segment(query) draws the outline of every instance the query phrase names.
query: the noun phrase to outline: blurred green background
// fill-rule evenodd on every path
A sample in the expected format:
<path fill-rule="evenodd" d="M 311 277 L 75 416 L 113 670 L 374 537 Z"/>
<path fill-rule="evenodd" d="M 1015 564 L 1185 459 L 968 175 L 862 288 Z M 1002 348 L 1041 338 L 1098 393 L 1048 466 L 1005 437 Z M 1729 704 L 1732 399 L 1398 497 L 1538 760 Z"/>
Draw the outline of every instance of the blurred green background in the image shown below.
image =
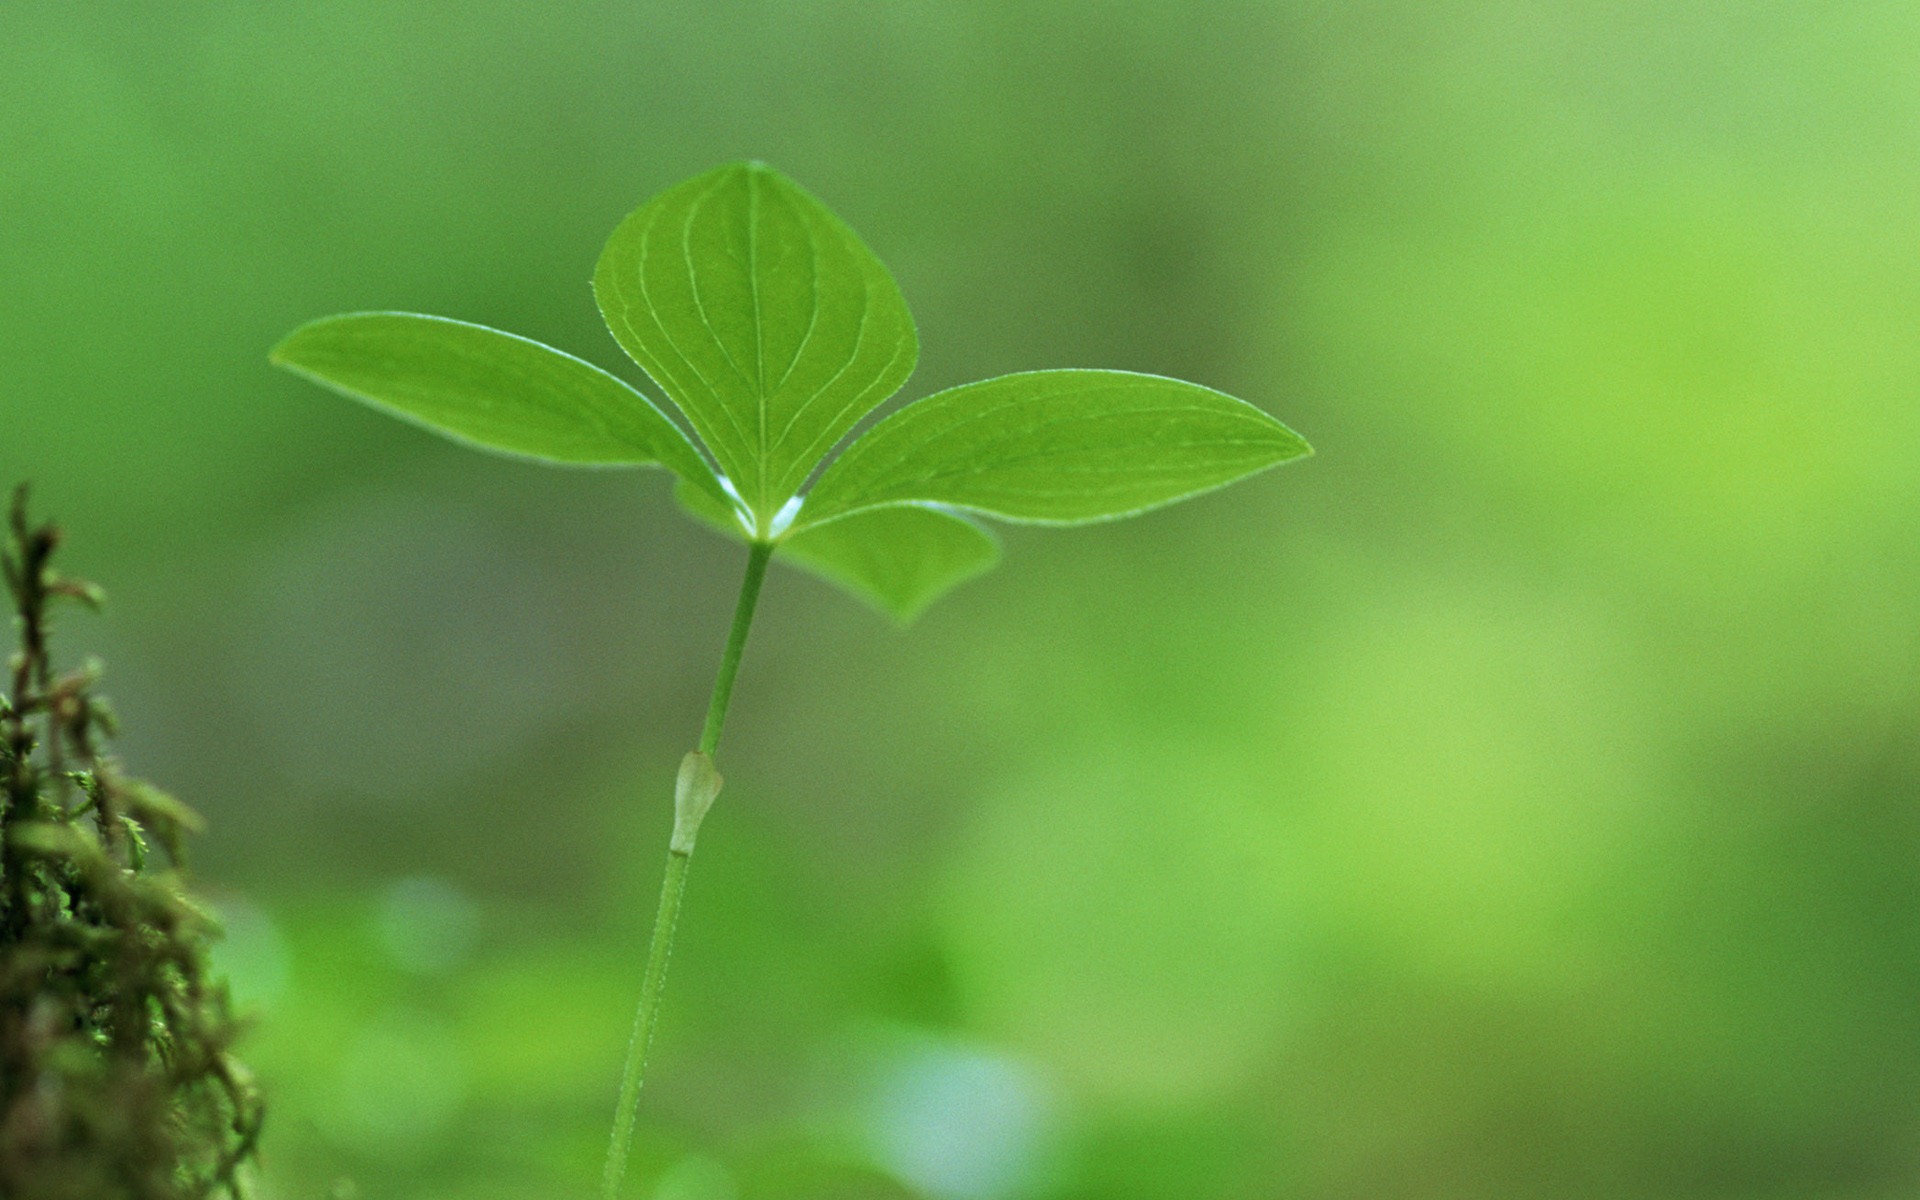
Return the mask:
<path fill-rule="evenodd" d="M 361 307 L 435 312 L 523 332 L 638 378 L 600 326 L 586 280 L 620 216 L 662 187 L 731 158 L 765 157 L 823 196 L 890 263 L 921 323 L 922 366 L 906 395 L 1023 367 L 1110 366 L 1184 376 L 1252 399 L 1308 435 L 1318 458 L 1136 522 L 1074 531 L 1010 530 L 1006 562 L 902 633 L 805 576 L 773 577 L 730 718 L 725 793 L 695 865 L 628 1194 L 662 1200 L 1011 1200 L 1914 1197 L 1920 1177 L 1920 7 L 1904 4 L 1139 2 L 951 4 L 362 0 L 141 4 L 0 0 L 0 481 L 28 477 L 73 539 L 67 565 L 109 586 L 110 614 L 67 622 L 64 652 L 105 657 L 129 762 L 209 815 L 199 873 L 230 927 L 223 959 L 257 1024 L 247 1052 L 270 1088 L 269 1197 L 582 1197 L 594 1188 L 666 839 L 673 765 L 694 739 L 744 556 L 675 514 L 661 473 L 559 473 L 467 453 L 269 369 L 266 348 L 305 318 Z"/>

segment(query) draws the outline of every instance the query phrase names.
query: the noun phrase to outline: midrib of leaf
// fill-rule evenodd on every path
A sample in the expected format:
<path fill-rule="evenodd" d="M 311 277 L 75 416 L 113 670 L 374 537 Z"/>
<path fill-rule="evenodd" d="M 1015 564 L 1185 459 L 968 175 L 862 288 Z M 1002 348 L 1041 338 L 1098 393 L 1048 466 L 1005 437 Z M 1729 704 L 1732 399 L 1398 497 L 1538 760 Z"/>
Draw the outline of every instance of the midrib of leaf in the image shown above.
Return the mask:
<path fill-rule="evenodd" d="M 1119 413 L 1072 413 L 1024 427 L 1010 438 L 1049 428 L 1081 421 L 1098 422 L 1198 413 L 1244 421 L 1270 430 L 1263 413 L 1187 404 Z M 1012 408 L 1035 402 L 1032 397 L 1011 399 L 970 414 L 909 443 L 914 451 L 919 451 L 965 432 L 968 427 Z M 1095 392 L 1126 388 L 1137 390 L 1155 386 L 1149 383 L 1134 384 L 1096 384 L 1047 395 L 1046 401 L 1064 401 Z M 992 468 L 949 468 L 901 481 L 907 484 Z M 1257 439 L 1220 439 L 1179 443 L 1187 446 L 1210 445 L 1260 444 Z M 901 426 L 932 418 L 909 407 L 901 410 Z M 1058 450 L 1044 450 L 999 461 L 1003 463 L 1060 454 Z M 866 456 L 862 454 L 848 462 L 849 470 L 858 467 Z"/>
<path fill-rule="evenodd" d="M 1057 451 L 1035 451 L 1001 458 L 989 464 L 969 464 L 943 468 L 901 480 L 898 486 L 909 486 L 941 480 L 969 478 L 990 474 L 1008 467 L 1058 457 Z M 1056 462 L 1047 467 L 1050 472 L 1085 475 L 1111 474 L 1117 470 L 1136 477 L 1145 474 L 1174 475 L 1194 473 L 1192 464 L 1166 463 L 1127 463 L 1119 467 L 1094 463 L 1073 464 Z M 1211 448 L 1262 445 L 1250 439 L 1195 440 L 1175 442 L 1155 442 L 1153 450 Z"/>
<path fill-rule="evenodd" d="M 871 284 L 864 269 L 860 273 L 861 312 L 856 337 L 846 357 L 828 381 L 809 394 L 771 437 L 771 402 L 805 358 L 819 324 L 821 256 L 817 231 L 809 213 L 794 212 L 795 221 L 806 238 L 809 258 L 810 308 L 806 331 L 772 389 L 767 386 L 766 316 L 760 293 L 759 264 L 763 183 L 757 170 L 747 172 L 748 206 L 746 267 L 753 337 L 754 368 L 751 378 L 715 331 L 694 270 L 690 243 L 692 227 L 725 181 L 699 196 L 690 207 L 682 242 L 682 253 L 692 281 L 696 311 L 723 358 L 742 381 L 753 386 L 755 432 L 750 436 L 737 414 L 691 362 L 662 324 L 656 322 L 665 338 L 727 414 L 743 458 L 753 458 L 755 507 L 776 508 L 790 498 L 815 464 L 810 458 L 823 440 L 834 433 L 834 424 L 875 390 L 871 384 L 848 399 L 818 436 L 770 481 L 767 473 L 773 457 L 812 407 L 858 362 L 867 337 L 873 308 Z M 642 237 L 643 260 L 647 251 L 653 226 L 651 221 Z M 642 295 L 649 305 L 653 303 L 642 276 Z M 899 358 L 898 344 L 886 364 L 889 368 Z M 758 443 L 759 453 L 752 456 L 748 442 Z"/>
<path fill-rule="evenodd" d="M 567 414 L 584 421 L 609 440 L 628 446 L 637 452 L 647 453 L 646 448 L 638 445 L 623 433 L 615 430 L 601 409 L 592 405 L 565 410 Z M 519 335 L 504 331 L 492 331 L 515 341 L 536 347 L 585 367 L 605 377 L 625 390 L 638 394 L 625 382 L 595 366 L 558 349 Z M 523 385 L 519 390 L 524 396 L 533 390 L 523 386 L 536 377 L 531 369 L 503 369 L 499 362 L 487 361 L 487 368 Z M 463 346 L 449 353 L 468 363 L 481 362 L 485 356 Z M 501 406 L 491 397 L 482 397 L 479 406 L 491 413 Z M 390 355 L 381 360 L 390 370 L 398 364 L 398 359 Z M 541 406 L 550 412 L 557 410 L 547 405 Z"/>
<path fill-rule="evenodd" d="M 1240 412 L 1234 408 L 1213 408 L 1193 403 L 1114 413 L 1074 413 L 1029 428 L 1040 428 L 1076 420 L 1102 420 L 1196 412 L 1227 417 L 1259 424 L 1273 420 L 1258 410 Z M 915 445 L 923 446 L 958 432 L 975 423 L 1014 407 L 1037 402 L 1031 395 L 1006 400 L 990 408 L 978 410 L 951 424 L 944 426 Z M 1042 399 L 1047 402 L 1068 400 L 1094 392 L 1118 390 L 1145 390 L 1163 383 L 1171 383 L 1190 388 L 1199 386 L 1153 377 L 1141 382 L 1094 383 L 1071 390 L 1049 393 Z M 918 411 L 910 406 L 902 410 L 901 424 L 929 419 L 930 410 Z M 1252 408 L 1236 399 L 1233 404 Z M 928 400 L 941 399 L 937 394 Z"/>
<path fill-rule="evenodd" d="M 637 444 L 623 432 L 615 429 L 609 422 L 605 413 L 597 407 L 587 406 L 571 410 L 572 415 L 583 418 L 590 426 L 609 440 L 630 447 L 638 453 L 650 453 L 646 447 Z M 504 335 L 545 349 L 597 372 L 646 403 L 645 398 L 623 381 L 597 367 L 564 352 L 527 338 L 508 333 Z M 535 377 L 529 369 L 510 373 L 523 384 Z M 461 356 L 470 362 L 477 361 L 478 356 L 463 352 Z M 490 410 L 498 407 L 490 398 L 485 405 Z M 489 365 L 499 371 L 498 363 Z"/>

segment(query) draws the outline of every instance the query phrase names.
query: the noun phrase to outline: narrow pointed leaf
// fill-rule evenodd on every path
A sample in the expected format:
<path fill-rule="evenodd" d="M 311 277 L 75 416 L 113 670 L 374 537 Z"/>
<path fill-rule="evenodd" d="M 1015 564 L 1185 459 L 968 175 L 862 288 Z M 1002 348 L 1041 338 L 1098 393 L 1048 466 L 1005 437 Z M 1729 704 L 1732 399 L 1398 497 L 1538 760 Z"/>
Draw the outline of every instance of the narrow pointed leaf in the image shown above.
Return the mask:
<path fill-rule="evenodd" d="M 993 567 L 1001 557 L 997 539 L 968 520 L 932 507 L 903 506 L 874 509 L 792 535 L 780 542 L 776 557 L 827 580 L 903 624 L 910 622 L 931 603 L 962 582 Z M 675 498 L 693 518 L 734 540 L 745 540 L 746 532 L 732 509 L 683 484 L 675 489 Z"/>
<path fill-rule="evenodd" d="M 300 327 L 273 349 L 271 361 L 332 389 L 455 440 L 486 449 L 549 462 L 579 465 L 663 465 L 707 494 L 725 496 L 710 467 L 677 426 L 639 392 L 604 371 L 540 343 L 489 328 L 443 318 L 405 313 L 357 313 L 325 318 Z"/>
<path fill-rule="evenodd" d="M 848 227 L 803 189 L 763 164 L 735 164 L 674 187 L 632 213 L 611 236 L 596 267 L 595 295 L 613 336 L 685 413 L 764 528 L 830 449 L 865 415 L 899 389 L 915 366 L 917 342 L 909 310 L 885 267 Z"/>
<path fill-rule="evenodd" d="M 938 503 L 1020 522 L 1071 524 L 1127 516 L 1225 485 L 1250 474 L 1311 453 L 1305 441 L 1267 413 L 1240 400 L 1197 384 L 1119 371 L 1061 370 L 1012 375 L 954 388 L 906 406 L 861 435 L 823 474 L 800 508 L 800 529 L 865 509 L 903 503 Z"/>

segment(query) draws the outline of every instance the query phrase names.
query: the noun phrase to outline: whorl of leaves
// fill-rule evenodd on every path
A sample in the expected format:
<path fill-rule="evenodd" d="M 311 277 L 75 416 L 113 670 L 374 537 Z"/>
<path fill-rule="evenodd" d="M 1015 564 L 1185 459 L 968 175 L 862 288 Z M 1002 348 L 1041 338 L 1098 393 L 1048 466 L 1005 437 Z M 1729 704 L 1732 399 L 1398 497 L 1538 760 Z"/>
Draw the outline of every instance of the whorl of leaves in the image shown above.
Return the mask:
<path fill-rule="evenodd" d="M 208 969 L 207 948 L 215 929 L 182 887 L 181 842 L 199 823 L 191 811 L 161 791 L 120 774 L 101 746 L 113 727 L 111 714 L 93 692 L 97 669 L 57 676 L 48 655 L 49 611 L 62 601 L 98 604 L 93 587 L 58 575 L 51 566 L 59 531 L 27 522 L 25 488 L 15 494 L 2 562 L 17 617 L 20 647 L 10 664 L 10 693 L 0 695 L 0 1196 L 15 1200 L 177 1200 L 244 1195 L 239 1177 L 259 1134 L 262 1104 L 231 1048 L 237 1031 L 223 984 Z"/>

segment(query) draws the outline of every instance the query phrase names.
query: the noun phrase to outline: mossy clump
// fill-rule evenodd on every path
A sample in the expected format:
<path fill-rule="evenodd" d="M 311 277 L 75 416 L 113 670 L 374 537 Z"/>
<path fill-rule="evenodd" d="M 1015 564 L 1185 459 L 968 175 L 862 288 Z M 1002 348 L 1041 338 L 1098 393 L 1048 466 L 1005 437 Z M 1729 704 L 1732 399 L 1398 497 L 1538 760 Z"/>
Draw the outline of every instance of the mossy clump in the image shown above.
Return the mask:
<path fill-rule="evenodd" d="M 58 529 L 28 522 L 25 488 L 15 494 L 1 559 L 21 639 L 0 698 L 0 1196 L 15 1200 L 178 1200 L 245 1195 L 242 1179 L 259 1135 L 263 1107 L 245 1069 L 230 1052 L 238 1030 L 224 986 L 209 970 L 208 948 L 216 927 L 183 886 L 182 841 L 199 827 L 196 814 L 160 790 L 121 774 L 102 746 L 115 723 L 94 689 L 97 667 L 60 675 L 49 657 L 50 613 L 62 603 L 99 604 L 96 589 L 53 571 Z"/>

